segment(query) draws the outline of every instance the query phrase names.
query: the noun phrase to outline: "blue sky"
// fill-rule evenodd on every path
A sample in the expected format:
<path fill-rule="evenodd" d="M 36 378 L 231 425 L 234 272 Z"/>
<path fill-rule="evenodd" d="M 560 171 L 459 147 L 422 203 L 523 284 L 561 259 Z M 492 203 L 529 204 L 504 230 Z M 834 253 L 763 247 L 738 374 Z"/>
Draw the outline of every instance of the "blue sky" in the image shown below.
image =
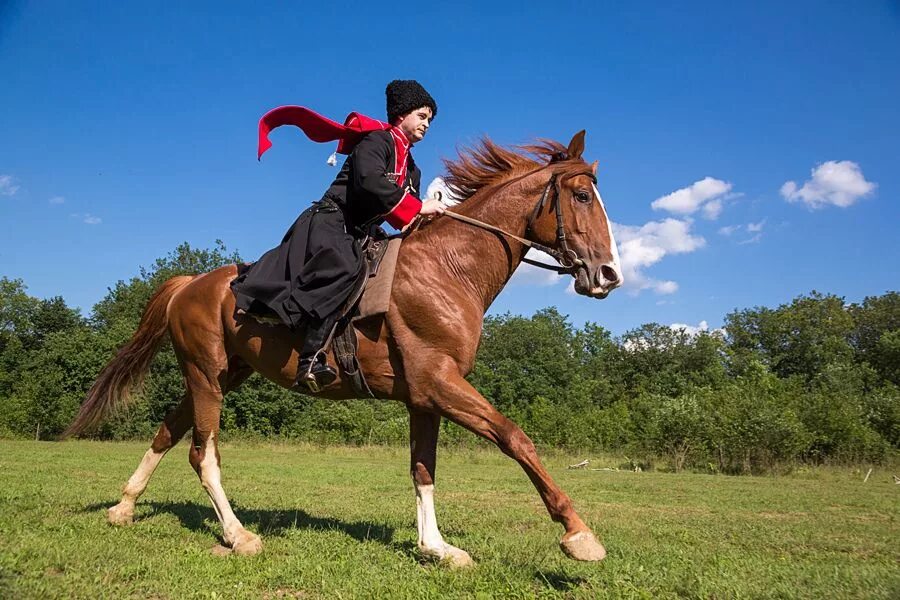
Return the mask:
<path fill-rule="evenodd" d="M 338 120 L 354 109 L 381 118 L 384 84 L 394 78 L 418 78 L 439 103 L 439 117 L 415 154 L 426 182 L 441 172 L 441 159 L 484 134 L 511 145 L 546 136 L 566 141 L 580 128 L 588 131 L 585 158 L 600 161 L 599 186 L 616 229 L 631 282 L 602 302 L 567 293 L 567 283 L 522 272 L 491 309 L 526 314 L 554 304 L 577 324 L 593 320 L 618 333 L 646 322 L 718 325 L 733 308 L 782 303 L 813 289 L 839 294 L 851 302 L 898 287 L 897 194 L 900 183 L 900 8 L 896 2 L 865 2 L 647 3 L 525 2 L 375 7 L 369 3 L 279 3 L 273 8 L 203 3 L 0 2 L 0 275 L 22 278 L 37 297 L 60 295 L 86 312 L 117 280 L 129 278 L 183 241 L 209 248 L 217 237 L 252 260 L 278 242 L 295 217 L 327 187 L 335 171 L 324 163 L 333 148 L 309 142 L 294 130 L 273 133 L 274 149 L 256 162 L 256 120 L 279 104 L 303 104 Z"/>

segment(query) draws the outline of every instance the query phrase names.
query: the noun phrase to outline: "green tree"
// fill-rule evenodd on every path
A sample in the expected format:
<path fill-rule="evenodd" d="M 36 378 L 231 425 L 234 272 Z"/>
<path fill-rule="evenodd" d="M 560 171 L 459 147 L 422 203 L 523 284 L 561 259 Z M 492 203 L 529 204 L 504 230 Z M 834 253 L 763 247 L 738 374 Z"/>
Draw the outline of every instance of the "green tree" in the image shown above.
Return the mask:
<path fill-rule="evenodd" d="M 880 296 L 866 297 L 862 303 L 852 305 L 849 310 L 854 322 L 850 339 L 858 360 L 870 364 L 880 375 L 883 379 L 891 382 L 895 385 L 900 385 L 900 293 L 892 291 Z"/>
<path fill-rule="evenodd" d="M 776 309 L 760 308 L 747 309 L 733 312 L 726 316 L 726 328 L 729 337 L 732 362 L 737 374 L 741 374 L 746 365 L 756 360 L 762 360 L 778 377 L 800 376 L 810 383 L 831 364 L 846 364 L 852 360 L 852 349 L 849 343 L 849 336 L 853 326 L 853 320 L 845 309 L 843 299 L 833 295 L 824 295 L 814 291 L 808 296 L 800 296 L 787 305 L 783 305 Z"/>
<path fill-rule="evenodd" d="M 538 311 L 532 318 L 508 315 L 486 318 L 476 364 L 470 377 L 471 382 L 502 411 L 521 423 L 527 420 L 530 404 L 540 396 L 553 404 L 577 404 L 585 398 L 572 397 L 571 393 L 580 381 L 580 366 L 575 356 L 573 329 L 566 318 L 553 307 Z"/>
<path fill-rule="evenodd" d="M 676 329 L 655 323 L 650 323 L 625 333 L 621 339 L 616 371 L 621 380 L 621 386 L 633 395 L 644 393 L 657 394 L 675 398 L 691 388 L 701 386 L 719 386 L 725 381 L 724 340 L 719 333 L 702 332 L 694 336 L 682 329 Z"/>

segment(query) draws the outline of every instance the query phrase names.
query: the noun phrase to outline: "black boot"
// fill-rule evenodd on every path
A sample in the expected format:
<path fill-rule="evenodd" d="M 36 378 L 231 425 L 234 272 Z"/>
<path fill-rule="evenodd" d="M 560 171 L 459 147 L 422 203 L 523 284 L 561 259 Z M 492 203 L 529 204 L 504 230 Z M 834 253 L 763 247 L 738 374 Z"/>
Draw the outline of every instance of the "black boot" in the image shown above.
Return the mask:
<path fill-rule="evenodd" d="M 337 372 L 327 364 L 324 349 L 336 322 L 336 316 L 333 315 L 320 320 L 309 320 L 307 326 L 304 342 L 301 349 L 294 389 L 301 392 L 311 392 L 315 393 L 334 382 L 337 376 Z"/>

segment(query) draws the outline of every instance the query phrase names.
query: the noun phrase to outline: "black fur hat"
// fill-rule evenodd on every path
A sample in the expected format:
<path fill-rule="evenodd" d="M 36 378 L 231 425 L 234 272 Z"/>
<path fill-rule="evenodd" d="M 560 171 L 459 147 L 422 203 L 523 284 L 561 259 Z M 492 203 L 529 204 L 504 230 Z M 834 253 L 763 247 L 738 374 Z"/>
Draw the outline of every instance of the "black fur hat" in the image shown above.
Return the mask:
<path fill-rule="evenodd" d="M 386 86 L 386 100 L 388 121 L 393 124 L 398 117 L 418 108 L 426 106 L 431 108 L 433 117 L 437 116 L 437 106 L 431 95 L 415 80 L 393 80 Z"/>

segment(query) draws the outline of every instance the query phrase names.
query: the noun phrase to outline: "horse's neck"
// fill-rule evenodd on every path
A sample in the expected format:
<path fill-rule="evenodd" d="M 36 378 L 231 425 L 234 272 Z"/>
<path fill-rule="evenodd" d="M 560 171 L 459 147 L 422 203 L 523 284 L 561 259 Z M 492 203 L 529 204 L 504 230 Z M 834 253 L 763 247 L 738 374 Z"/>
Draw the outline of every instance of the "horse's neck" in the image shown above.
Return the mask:
<path fill-rule="evenodd" d="M 526 249 L 521 243 L 509 238 L 448 217 L 442 217 L 428 230 L 421 232 L 431 234 L 426 242 L 430 248 L 429 253 L 436 257 L 440 268 L 444 270 L 448 281 L 457 280 L 464 286 L 472 300 L 480 304 L 485 312 L 504 287 L 524 257 Z M 536 178 L 532 176 L 497 190 L 487 190 L 482 194 L 477 194 L 454 208 L 454 212 L 476 219 L 524 238 L 528 218 L 539 199 L 540 188 Z"/>

